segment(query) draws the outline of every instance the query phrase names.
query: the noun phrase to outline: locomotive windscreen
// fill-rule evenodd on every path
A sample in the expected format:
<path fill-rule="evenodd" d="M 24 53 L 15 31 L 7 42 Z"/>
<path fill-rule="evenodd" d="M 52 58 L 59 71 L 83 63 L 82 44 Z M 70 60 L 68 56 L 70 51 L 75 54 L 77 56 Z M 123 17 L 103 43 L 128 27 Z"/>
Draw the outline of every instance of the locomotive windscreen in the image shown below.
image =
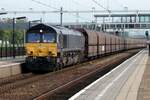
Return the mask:
<path fill-rule="evenodd" d="M 56 34 L 54 33 L 27 33 L 27 38 L 26 42 L 29 43 L 55 43 L 56 41 Z"/>
<path fill-rule="evenodd" d="M 27 42 L 32 43 L 32 42 L 35 43 L 39 43 L 40 41 L 40 34 L 32 33 L 28 34 L 27 35 Z"/>
<path fill-rule="evenodd" d="M 37 25 L 32 27 L 27 31 L 26 36 L 26 42 L 29 43 L 55 43 L 56 41 L 56 39 L 57 35 L 56 37 L 57 34 L 54 28 L 43 24 L 39 24 Z"/>
<path fill-rule="evenodd" d="M 55 43 L 56 41 L 56 36 L 55 35 L 57 34 L 51 33 L 45 33 L 47 34 L 42 34 L 42 42 L 46 43 L 49 42 L 47 43 L 51 42 L 49 43 Z"/>

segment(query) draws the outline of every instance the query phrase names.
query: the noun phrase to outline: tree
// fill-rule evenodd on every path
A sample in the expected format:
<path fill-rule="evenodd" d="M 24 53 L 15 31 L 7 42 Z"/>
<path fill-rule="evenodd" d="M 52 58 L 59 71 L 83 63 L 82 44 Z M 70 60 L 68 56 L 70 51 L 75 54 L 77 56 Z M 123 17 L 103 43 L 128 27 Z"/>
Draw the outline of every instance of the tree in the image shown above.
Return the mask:
<path fill-rule="evenodd" d="M 10 41 L 10 43 L 14 43 L 12 41 L 12 35 L 13 31 L 11 30 L 0 30 L 0 40 L 5 41 Z M 15 43 L 17 43 L 17 44 L 21 42 L 22 40 L 23 42 L 24 35 L 24 31 L 22 30 L 15 30 Z"/>
<path fill-rule="evenodd" d="M 23 42 L 24 36 L 24 31 L 22 30 L 16 30 L 16 43 L 18 43 L 19 44 L 22 40 Z"/>
<path fill-rule="evenodd" d="M 4 38 L 4 30 L 0 30 L 0 40 L 3 40 Z"/>

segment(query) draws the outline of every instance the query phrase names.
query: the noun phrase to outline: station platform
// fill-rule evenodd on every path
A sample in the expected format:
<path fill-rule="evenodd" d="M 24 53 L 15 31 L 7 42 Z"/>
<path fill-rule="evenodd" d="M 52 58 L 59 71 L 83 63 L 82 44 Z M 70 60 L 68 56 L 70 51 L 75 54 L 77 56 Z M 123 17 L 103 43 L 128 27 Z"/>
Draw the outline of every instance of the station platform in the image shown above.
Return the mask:
<path fill-rule="evenodd" d="M 25 56 L 18 56 L 14 58 L 13 57 L 1 58 L 0 61 L 0 78 L 4 78 L 19 74 L 23 73 L 22 72 L 22 64 L 23 64 L 25 60 Z"/>
<path fill-rule="evenodd" d="M 132 57 L 125 61 L 114 69 L 108 73 L 91 84 L 70 98 L 69 100 L 150 100 L 150 59 L 148 56 L 148 50 L 143 50 L 141 51 Z"/>
<path fill-rule="evenodd" d="M 15 58 L 11 57 L 6 57 L 0 58 L 0 66 L 3 65 L 5 65 L 13 63 L 21 63 L 25 61 L 25 56 L 16 56 Z"/>

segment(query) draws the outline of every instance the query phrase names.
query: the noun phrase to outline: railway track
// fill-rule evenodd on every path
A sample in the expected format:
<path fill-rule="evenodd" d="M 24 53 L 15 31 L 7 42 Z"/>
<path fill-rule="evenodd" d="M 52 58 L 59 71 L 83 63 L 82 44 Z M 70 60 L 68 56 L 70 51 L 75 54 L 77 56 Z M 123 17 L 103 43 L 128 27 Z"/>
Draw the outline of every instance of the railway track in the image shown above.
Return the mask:
<path fill-rule="evenodd" d="M 5 81 L 0 80 L 0 98 L 3 99 L 14 100 L 18 99 L 25 100 L 33 99 L 38 100 L 53 99 L 51 100 L 57 99 L 61 100 L 60 99 L 66 100 L 67 99 L 80 90 L 109 71 L 126 59 L 139 51 L 140 50 L 133 50 L 131 51 L 113 55 L 109 56 L 82 64 L 76 65 L 74 67 L 70 67 L 59 71 L 46 74 L 42 75 L 27 75 L 27 77 L 18 78 L 7 81 L 3 82 Z"/>
<path fill-rule="evenodd" d="M 105 74 L 121 63 L 128 58 L 135 54 L 135 53 L 132 54 L 127 56 L 122 57 L 121 56 L 119 60 L 114 59 L 113 58 L 111 62 L 104 64 L 106 65 L 100 65 L 102 64 L 94 65 L 98 67 L 99 66 L 99 68 L 97 68 L 97 69 L 86 74 L 76 79 L 69 82 L 68 83 L 61 86 L 53 90 L 46 92 L 43 94 L 33 99 L 36 100 L 67 100 L 76 93 L 78 92 L 85 87 L 91 83 Z M 100 67 L 101 66 L 103 67 Z"/>
<path fill-rule="evenodd" d="M 34 76 L 32 73 L 28 73 L 26 74 L 21 74 L 9 77 L 1 79 L 0 80 L 0 86 L 7 85 L 5 84 L 13 83 L 13 82 L 21 80 Z"/>

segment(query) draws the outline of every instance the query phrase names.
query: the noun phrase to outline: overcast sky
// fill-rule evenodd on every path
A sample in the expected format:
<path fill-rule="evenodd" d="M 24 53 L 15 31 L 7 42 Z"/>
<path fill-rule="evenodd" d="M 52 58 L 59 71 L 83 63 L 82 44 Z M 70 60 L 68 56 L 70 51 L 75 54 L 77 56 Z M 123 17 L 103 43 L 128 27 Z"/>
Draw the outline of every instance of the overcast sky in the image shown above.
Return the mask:
<path fill-rule="evenodd" d="M 91 10 L 93 6 L 97 10 L 105 10 L 99 6 L 91 0 L 36 0 L 42 2 L 55 8 L 60 9 L 60 8 L 62 5 L 65 10 Z M 96 1 L 102 5 L 103 5 L 103 7 L 107 8 L 108 4 L 108 1 L 109 1 L 109 8 L 112 10 L 122 10 L 125 8 L 123 7 L 128 7 L 129 10 L 150 10 L 150 5 L 149 7 L 150 1 L 148 0 L 95 0 Z M 50 11 L 56 10 L 49 7 L 46 7 L 35 2 L 31 0 L 1 0 L 0 4 L 0 10 L 2 10 L 1 8 L 3 8 L 6 10 L 10 11 L 15 10 L 19 11 L 20 10 L 29 10 L 31 7 L 34 11 L 39 10 L 43 10 L 41 11 L 47 10 L 52 10 Z M 27 14 L 29 15 L 25 15 L 30 19 L 39 19 L 41 16 L 45 21 L 54 22 L 58 22 L 59 20 L 59 14 L 50 14 L 46 15 L 42 14 Z M 73 22 L 72 20 L 76 21 L 78 19 L 75 17 L 75 13 L 74 15 L 65 14 L 67 15 L 64 15 L 64 21 L 69 22 Z M 88 21 L 86 20 L 91 20 L 92 16 L 93 15 L 87 14 L 80 14 L 81 17 L 83 17 L 79 19 L 79 21 L 83 20 Z M 19 16 L 23 16 L 23 14 L 21 15 L 13 15 L 7 14 L 9 15 L 4 15 L 0 17 L 10 17 Z"/>
<path fill-rule="evenodd" d="M 62 6 L 66 9 L 70 10 L 74 10 L 78 9 L 79 10 L 92 9 L 90 8 L 95 7 L 97 9 L 103 9 L 101 8 L 95 4 L 92 0 L 38 0 L 44 3 L 48 4 L 54 7 L 59 8 L 61 6 Z M 150 9 L 149 2 L 150 4 L 150 1 L 148 0 L 95 0 L 105 7 L 107 7 L 107 1 L 109 1 L 109 6 L 110 4 L 111 9 L 123 9 L 124 6 L 126 6 L 130 9 L 146 9 L 146 10 Z M 36 3 L 31 0 L 1 0 L 0 5 L 1 8 L 4 8 L 8 10 L 28 10 L 30 8 L 34 8 L 39 10 L 43 9 L 41 10 L 48 10 L 51 8 L 45 7 Z M 52 8 L 51 10 L 53 10 Z"/>

